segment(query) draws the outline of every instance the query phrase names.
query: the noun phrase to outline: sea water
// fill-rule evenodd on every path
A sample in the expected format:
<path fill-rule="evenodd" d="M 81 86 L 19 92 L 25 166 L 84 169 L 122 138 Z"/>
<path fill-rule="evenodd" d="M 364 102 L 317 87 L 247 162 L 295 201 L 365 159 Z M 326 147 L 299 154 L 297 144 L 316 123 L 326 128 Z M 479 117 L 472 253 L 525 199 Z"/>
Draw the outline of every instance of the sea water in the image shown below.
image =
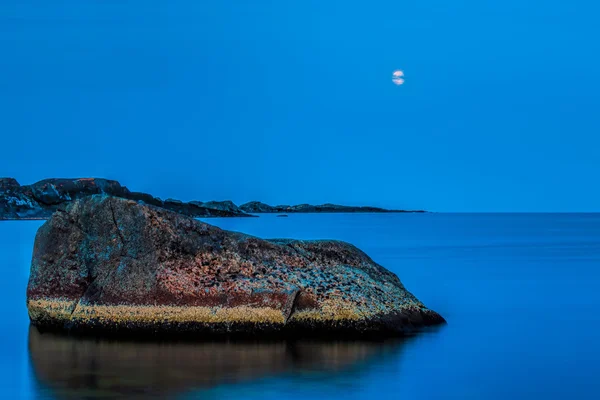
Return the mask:
<path fill-rule="evenodd" d="M 339 341 L 164 343 L 86 339 L 45 334 L 30 328 L 25 303 L 25 294 L 35 233 L 42 221 L 0 222 L 0 264 L 4 274 L 0 280 L 0 391 L 4 398 L 182 398 L 305 399 L 334 398 L 355 399 L 533 399 L 600 399 L 600 214 L 430 214 L 290 214 L 288 219 L 266 214 L 258 218 L 225 218 L 204 220 L 221 227 L 266 238 L 341 239 L 360 247 L 378 263 L 396 273 L 410 291 L 449 322 L 444 326 L 407 339 L 379 342 Z"/>

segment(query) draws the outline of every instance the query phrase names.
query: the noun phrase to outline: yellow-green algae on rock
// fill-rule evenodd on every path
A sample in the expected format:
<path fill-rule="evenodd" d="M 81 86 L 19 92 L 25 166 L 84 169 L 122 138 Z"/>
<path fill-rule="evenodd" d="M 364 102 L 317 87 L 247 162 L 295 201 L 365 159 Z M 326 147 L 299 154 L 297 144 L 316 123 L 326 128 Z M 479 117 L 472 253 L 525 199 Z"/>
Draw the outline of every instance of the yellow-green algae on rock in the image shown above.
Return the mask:
<path fill-rule="evenodd" d="M 268 332 L 288 335 L 308 333 L 322 334 L 340 332 L 362 335 L 371 334 L 396 335 L 414 331 L 420 327 L 444 322 L 442 317 L 427 308 L 404 288 L 397 276 L 377 264 L 364 253 L 348 243 L 333 241 L 265 240 L 239 233 L 227 231 L 166 210 L 115 197 L 92 196 L 77 201 L 57 212 L 37 231 L 27 294 L 27 305 L 32 323 L 41 327 L 70 330 L 121 333 L 138 332 L 197 335 L 231 333 L 253 334 Z"/>

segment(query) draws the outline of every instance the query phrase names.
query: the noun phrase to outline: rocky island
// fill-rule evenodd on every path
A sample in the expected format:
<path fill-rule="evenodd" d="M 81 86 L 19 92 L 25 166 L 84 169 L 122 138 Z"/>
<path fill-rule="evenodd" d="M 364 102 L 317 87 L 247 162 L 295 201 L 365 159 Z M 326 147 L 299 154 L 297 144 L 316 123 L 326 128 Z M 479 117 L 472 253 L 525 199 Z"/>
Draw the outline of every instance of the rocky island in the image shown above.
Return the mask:
<path fill-rule="evenodd" d="M 190 335 L 195 338 L 227 334 L 261 335 L 270 334 L 289 336 L 302 335 L 400 335 L 410 333 L 425 326 L 443 323 L 444 319 L 422 303 L 405 288 L 397 276 L 379 265 L 353 245 L 338 241 L 308 241 L 285 239 L 264 240 L 240 233 L 227 231 L 175 212 L 119 197 L 94 195 L 84 197 L 58 209 L 36 234 L 27 294 L 27 305 L 31 322 L 41 328 L 83 332 L 154 335 L 161 334 Z"/>
<path fill-rule="evenodd" d="M 251 213 L 275 213 L 279 214 L 284 213 L 414 213 L 423 213 L 423 210 L 391 210 L 382 208 L 367 206 L 347 206 L 328 203 L 320 205 L 303 204 L 295 205 L 281 205 L 273 206 L 257 201 L 253 201 L 241 205 L 239 208 L 242 212 Z"/>
<path fill-rule="evenodd" d="M 84 197 L 99 194 L 104 194 L 131 200 L 177 212 L 187 216 L 198 218 L 213 217 L 249 217 L 261 213 L 345 213 L 368 212 L 374 213 L 389 212 L 425 212 L 420 210 L 413 211 L 403 210 L 390 210 L 374 207 L 345 206 L 332 204 L 315 205 L 303 204 L 293 206 L 285 205 L 272 206 L 256 201 L 249 202 L 238 207 L 231 201 L 196 201 L 184 202 L 174 199 L 163 200 L 146 193 L 131 191 L 117 181 L 98 178 L 78 178 L 70 179 L 58 178 L 46 179 L 30 185 L 20 185 L 15 178 L 0 178 L 0 220 L 37 219 L 48 219 L 56 209 L 60 206 Z"/>

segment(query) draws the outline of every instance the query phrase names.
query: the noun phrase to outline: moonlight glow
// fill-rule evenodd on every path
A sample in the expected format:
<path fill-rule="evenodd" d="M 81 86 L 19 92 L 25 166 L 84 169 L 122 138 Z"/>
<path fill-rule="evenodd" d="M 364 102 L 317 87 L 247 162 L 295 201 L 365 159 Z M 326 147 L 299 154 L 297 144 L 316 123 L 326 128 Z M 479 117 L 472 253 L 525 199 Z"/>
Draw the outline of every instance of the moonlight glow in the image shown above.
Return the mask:
<path fill-rule="evenodd" d="M 403 71 L 399 70 L 397 70 L 393 72 L 392 77 L 392 82 L 396 85 L 402 85 L 404 82 L 404 78 L 403 80 L 404 75 Z"/>

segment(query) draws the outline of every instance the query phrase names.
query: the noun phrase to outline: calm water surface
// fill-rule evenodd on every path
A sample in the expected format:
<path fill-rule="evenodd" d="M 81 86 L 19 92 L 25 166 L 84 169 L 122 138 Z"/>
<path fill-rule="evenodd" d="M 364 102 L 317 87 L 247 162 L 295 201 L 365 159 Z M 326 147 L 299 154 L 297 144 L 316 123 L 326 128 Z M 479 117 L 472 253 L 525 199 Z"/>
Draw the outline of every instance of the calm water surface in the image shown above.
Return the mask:
<path fill-rule="evenodd" d="M 5 398 L 113 398 L 121 395 L 130 398 L 187 398 L 302 399 L 310 398 L 381 399 L 463 399 L 600 398 L 600 312 L 600 214 L 329 214 L 317 215 L 264 216 L 260 218 L 208 220 L 221 227 L 265 237 L 324 238 L 347 240 L 367 252 L 374 260 L 398 274 L 405 285 L 429 307 L 441 313 L 449 321 L 445 327 L 404 340 L 382 342 L 297 342 L 143 343 L 79 339 L 40 333 L 30 328 L 24 301 L 34 235 L 41 222 L 0 222 L 0 262 L 5 274 L 0 281 L 0 336 L 0 386 Z"/>

